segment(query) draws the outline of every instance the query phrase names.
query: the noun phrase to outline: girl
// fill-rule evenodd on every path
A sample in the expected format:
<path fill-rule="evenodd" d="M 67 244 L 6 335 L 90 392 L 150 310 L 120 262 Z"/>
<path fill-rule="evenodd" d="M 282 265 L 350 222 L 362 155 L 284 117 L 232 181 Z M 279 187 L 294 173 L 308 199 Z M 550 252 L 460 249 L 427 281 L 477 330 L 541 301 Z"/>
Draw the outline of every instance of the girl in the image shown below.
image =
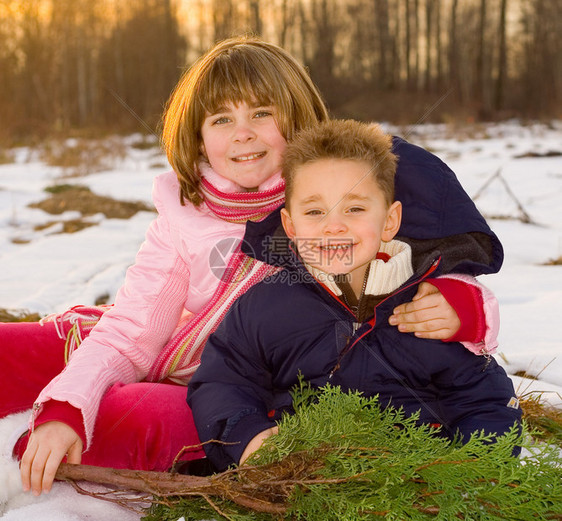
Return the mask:
<path fill-rule="evenodd" d="M 286 142 L 300 129 L 328 119 L 327 112 L 319 94 L 301 65 L 284 50 L 256 39 L 237 39 L 222 41 L 197 61 L 183 76 L 172 95 L 164 117 L 163 138 L 169 161 L 175 170 L 155 179 L 153 197 L 158 213 L 112 307 L 104 311 L 97 308 L 76 308 L 41 324 L 0 324 L 2 395 L 0 399 L 0 416 L 32 407 L 31 434 L 21 437 L 14 450 L 21 459 L 22 486 L 37 495 L 50 490 L 56 470 L 63 458 L 72 463 L 156 470 L 168 469 L 183 446 L 196 446 L 198 441 L 184 387 L 197 366 L 204 343 L 237 296 L 276 269 L 239 252 L 247 221 L 260 221 L 284 202 L 280 165 Z M 399 309 L 393 321 L 405 330 L 437 338 L 453 337 L 462 322 L 435 287 L 428 285 L 408 307 Z M 436 282 L 457 301 L 471 295 L 468 316 L 482 317 L 482 287 L 451 280 Z M 461 338 L 468 341 L 484 339 L 486 326 Z M 183 455 L 183 459 L 200 459 L 203 455 L 200 445 Z"/>

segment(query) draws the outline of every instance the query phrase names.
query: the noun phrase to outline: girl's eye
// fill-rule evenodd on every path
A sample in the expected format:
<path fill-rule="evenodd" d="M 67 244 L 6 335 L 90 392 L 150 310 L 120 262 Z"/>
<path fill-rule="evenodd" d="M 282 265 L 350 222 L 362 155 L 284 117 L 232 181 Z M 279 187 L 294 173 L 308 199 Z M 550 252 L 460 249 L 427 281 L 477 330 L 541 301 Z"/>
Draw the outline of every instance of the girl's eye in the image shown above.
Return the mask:
<path fill-rule="evenodd" d="M 224 116 L 222 116 L 217 118 L 212 121 L 212 125 L 219 125 L 227 123 L 230 121 L 228 117 Z"/>
<path fill-rule="evenodd" d="M 348 211 L 351 213 L 359 213 L 364 211 L 366 210 L 362 207 L 351 207 Z"/>
<path fill-rule="evenodd" d="M 322 214 L 322 211 L 317 209 L 313 209 L 305 211 L 305 215 L 310 216 L 317 216 Z"/>
<path fill-rule="evenodd" d="M 273 112 L 269 110 L 260 110 L 255 113 L 254 117 L 258 118 L 262 118 L 272 116 L 273 114 Z"/>

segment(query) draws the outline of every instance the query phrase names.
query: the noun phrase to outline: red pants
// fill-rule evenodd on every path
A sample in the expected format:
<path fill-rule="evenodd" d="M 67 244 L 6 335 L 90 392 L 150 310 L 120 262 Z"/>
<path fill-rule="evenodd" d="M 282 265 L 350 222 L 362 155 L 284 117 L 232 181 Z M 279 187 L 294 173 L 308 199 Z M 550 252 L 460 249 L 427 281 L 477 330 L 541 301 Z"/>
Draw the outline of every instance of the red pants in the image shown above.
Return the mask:
<path fill-rule="evenodd" d="M 103 397 L 96 422 L 91 446 L 83 455 L 81 463 L 108 467 L 163 471 L 169 469 L 177 454 L 186 446 L 191 446 L 199 443 L 191 412 L 186 402 L 186 386 L 142 382 L 128 385 L 117 384 L 111 387 Z M 52 322 L 42 326 L 37 323 L 0 323 L 0 418 L 12 413 L 29 409 L 45 385 L 64 368 L 64 341 L 59 338 Z M 182 460 L 198 459 L 205 456 L 201 448 L 183 453 Z M 20 459 L 26 446 L 26 440 L 16 446 Z"/>

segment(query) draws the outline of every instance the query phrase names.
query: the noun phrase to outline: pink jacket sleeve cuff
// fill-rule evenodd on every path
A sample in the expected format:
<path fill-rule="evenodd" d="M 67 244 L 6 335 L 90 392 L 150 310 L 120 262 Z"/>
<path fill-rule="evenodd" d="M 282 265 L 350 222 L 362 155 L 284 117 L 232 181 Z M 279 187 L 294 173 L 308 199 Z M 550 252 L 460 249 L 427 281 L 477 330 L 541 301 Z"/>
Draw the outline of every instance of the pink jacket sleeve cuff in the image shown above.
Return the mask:
<path fill-rule="evenodd" d="M 66 424 L 72 428 L 80 437 L 83 443 L 83 446 L 86 447 L 86 437 L 82 414 L 80 410 L 74 407 L 68 403 L 54 400 L 49 400 L 44 403 L 41 411 L 35 420 L 34 425 L 35 428 L 42 424 L 52 421 L 58 421 Z"/>
<path fill-rule="evenodd" d="M 460 328 L 455 335 L 445 340 L 449 342 L 455 341 L 460 342 L 469 350 L 476 354 L 493 354 L 496 350 L 498 345 L 497 338 L 499 330 L 499 308 L 497 300 L 492 292 L 472 277 L 465 275 L 451 274 L 427 281 L 439 289 L 447 301 L 455 310 L 461 322 Z"/>

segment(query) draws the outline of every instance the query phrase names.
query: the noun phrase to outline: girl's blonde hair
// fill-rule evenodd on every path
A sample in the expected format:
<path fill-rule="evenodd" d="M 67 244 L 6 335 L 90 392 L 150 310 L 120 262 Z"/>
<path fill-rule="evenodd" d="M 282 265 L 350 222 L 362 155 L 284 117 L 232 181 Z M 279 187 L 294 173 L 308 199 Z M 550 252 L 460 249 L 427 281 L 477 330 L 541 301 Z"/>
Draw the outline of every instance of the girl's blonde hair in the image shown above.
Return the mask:
<path fill-rule="evenodd" d="M 162 140 L 169 162 L 177 174 L 181 189 L 180 200 L 183 205 L 186 199 L 197 206 L 204 200 L 200 191 L 200 176 L 196 166 L 201 154 L 201 128 L 206 116 L 214 113 L 226 103 L 257 103 L 261 105 L 274 105 L 277 109 L 277 123 L 285 139 L 289 141 L 297 131 L 317 124 L 328 119 L 328 113 L 320 95 L 304 68 L 288 52 L 277 46 L 253 37 L 236 37 L 219 42 L 183 73 L 168 102 L 163 119 Z"/>

